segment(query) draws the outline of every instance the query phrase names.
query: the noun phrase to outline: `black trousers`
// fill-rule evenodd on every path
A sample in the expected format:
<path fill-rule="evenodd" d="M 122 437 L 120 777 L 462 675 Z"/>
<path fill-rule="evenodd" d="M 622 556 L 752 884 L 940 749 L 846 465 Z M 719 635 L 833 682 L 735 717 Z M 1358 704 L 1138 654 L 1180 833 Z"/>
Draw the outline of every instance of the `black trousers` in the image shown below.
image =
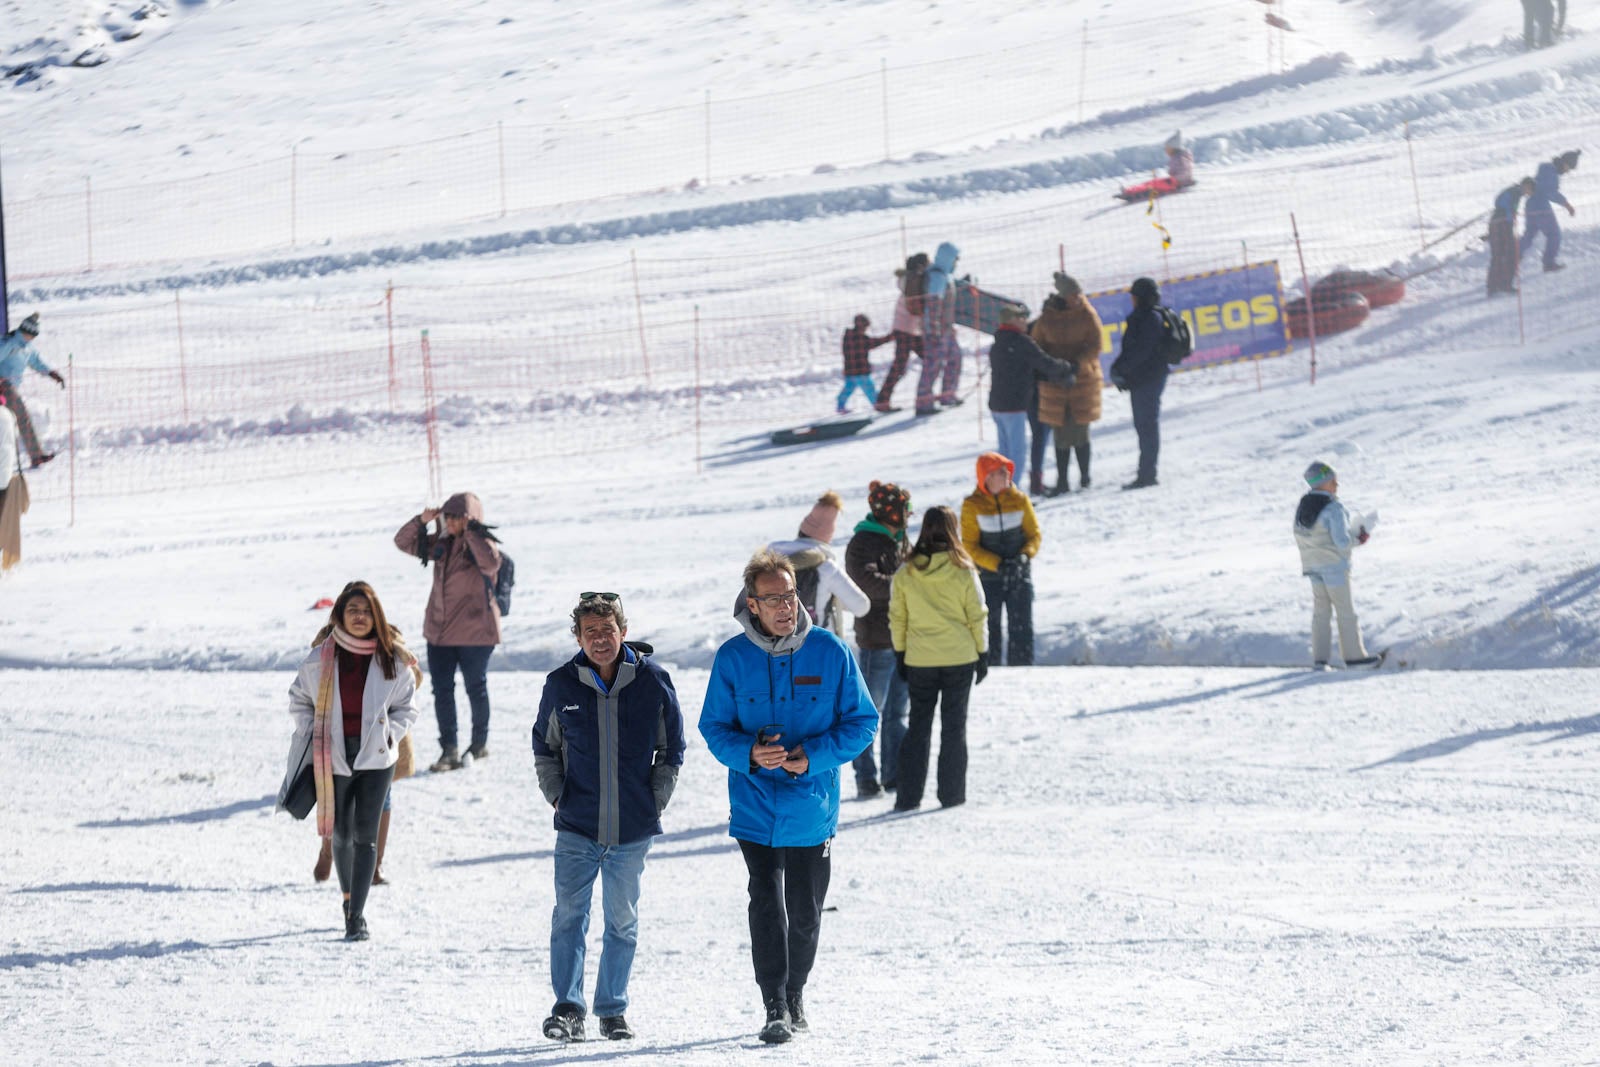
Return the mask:
<path fill-rule="evenodd" d="M 362 916 L 377 862 L 377 837 L 384 801 L 392 781 L 393 771 L 391 767 L 380 770 L 356 770 L 350 776 L 334 775 L 334 811 L 333 856 L 342 892 L 350 894 L 351 916 Z M 346 760 L 352 765 L 360 748 L 360 739 L 346 738 Z"/>
<path fill-rule="evenodd" d="M 909 809 L 920 805 L 924 793 L 930 753 L 932 725 L 936 704 L 940 715 L 941 746 L 937 770 L 937 796 L 942 805 L 951 806 L 964 802 L 967 764 L 966 724 L 969 699 L 975 672 L 975 663 L 954 666 L 907 668 L 910 703 L 908 729 L 901 745 L 896 809 Z"/>
<path fill-rule="evenodd" d="M 831 875 L 831 839 L 818 845 L 806 847 L 771 847 L 739 840 L 749 876 L 749 920 L 755 978 L 765 1000 L 802 991 L 815 960 L 819 940 L 821 915 Z"/>
<path fill-rule="evenodd" d="M 999 572 L 979 571 L 980 583 L 988 610 L 988 641 L 987 660 L 990 665 L 1008 664 L 1014 666 L 1032 665 L 1034 658 L 1034 635 L 1032 615 L 1033 592 L 1030 563 L 1024 558 L 1008 570 L 1004 562 Z M 1004 658 L 1002 662 L 1002 615 L 1006 640 Z"/>
<path fill-rule="evenodd" d="M 1513 222 L 1497 214 L 1491 220 L 1489 228 L 1490 263 L 1488 268 L 1487 287 L 1488 294 L 1515 292 L 1516 276 L 1518 261 L 1518 245 Z"/>

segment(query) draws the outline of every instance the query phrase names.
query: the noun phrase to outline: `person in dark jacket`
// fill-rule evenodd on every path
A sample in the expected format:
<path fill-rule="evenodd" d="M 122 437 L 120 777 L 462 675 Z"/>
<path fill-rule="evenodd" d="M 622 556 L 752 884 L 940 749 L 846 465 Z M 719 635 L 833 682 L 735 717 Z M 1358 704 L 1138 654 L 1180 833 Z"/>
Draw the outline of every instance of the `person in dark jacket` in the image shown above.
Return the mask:
<path fill-rule="evenodd" d="M 1516 276 L 1518 263 L 1516 226 L 1516 218 L 1522 199 L 1532 194 L 1535 188 L 1535 178 L 1525 176 L 1520 182 L 1505 189 L 1496 197 L 1490 220 L 1488 236 L 1490 255 L 1487 283 L 1487 294 L 1491 297 L 1497 294 L 1517 292 Z"/>
<path fill-rule="evenodd" d="M 1062 385 L 1071 385 L 1075 372 L 1071 365 L 1048 356 L 1025 332 L 1027 310 L 1019 305 L 1006 305 L 999 310 L 999 323 L 989 355 L 991 372 L 989 406 L 997 431 L 999 453 L 1011 460 L 1019 482 L 1026 474 L 1029 457 L 1028 437 L 1029 413 L 1035 402 L 1036 380 L 1040 376 Z"/>
<path fill-rule="evenodd" d="M 1558 204 L 1566 209 L 1570 215 L 1575 216 L 1576 210 L 1560 191 L 1560 177 L 1576 168 L 1581 152 L 1572 150 L 1539 165 L 1535 175 L 1535 189 L 1527 198 L 1524 211 L 1525 229 L 1519 244 L 1518 255 L 1520 260 L 1528 251 L 1538 234 L 1544 233 L 1545 241 L 1542 260 L 1544 272 L 1564 270 L 1564 265 L 1557 260 L 1561 243 L 1561 232 L 1553 206 Z"/>
<path fill-rule="evenodd" d="M 853 763 L 861 796 L 897 789 L 900 745 L 906 733 L 909 692 L 906 680 L 898 674 L 888 618 L 892 581 L 906 556 L 908 519 L 911 509 L 909 492 L 892 482 L 872 481 L 868 491 L 869 516 L 856 525 L 845 552 L 846 574 L 870 598 L 870 611 L 856 616 L 854 625 L 860 671 L 880 717 L 880 759 L 875 763 L 870 745 Z"/>
<path fill-rule="evenodd" d="M 442 755 L 429 769 L 437 773 L 462 767 L 464 754 L 476 760 L 487 758 L 487 736 L 490 714 L 486 669 L 494 648 L 501 641 L 500 614 L 492 589 L 502 563 L 494 528 L 484 525 L 483 504 L 474 493 L 454 493 L 440 508 L 424 510 L 401 526 L 393 541 L 400 550 L 433 566 L 433 582 L 425 613 L 424 634 Z M 459 666 L 471 709 L 471 743 L 466 753 L 459 753 L 454 679 Z M 428 529 L 437 519 L 444 528 Z"/>
<path fill-rule="evenodd" d="M 546 1037 L 560 1041 L 583 1040 L 586 1011 L 583 989 L 585 942 L 595 879 L 602 880 L 604 931 L 594 1003 L 602 1037 L 615 1040 L 635 1036 L 623 1014 L 628 1005 L 628 982 L 637 942 L 640 881 L 651 839 L 663 832 L 659 817 L 671 799 L 685 752 L 684 722 L 670 675 L 650 658 L 650 645 L 626 641 L 627 621 L 618 593 L 585 592 L 571 615 L 580 652 L 547 677 L 531 739 L 539 788 L 555 811 L 554 881 L 556 902 L 552 917 L 549 961 L 556 1002 L 542 1029 Z"/>
<path fill-rule="evenodd" d="M 1134 480 L 1121 486 L 1125 490 L 1156 486 L 1160 442 L 1159 423 L 1161 396 L 1167 381 L 1169 365 L 1158 349 L 1163 333 L 1162 319 L 1156 309 L 1160 302 L 1159 286 L 1152 278 L 1142 277 L 1132 282 L 1133 309 L 1125 320 L 1120 353 L 1112 365 L 1110 374 L 1112 382 L 1119 390 L 1131 392 L 1132 415 L 1140 449 L 1138 472 Z"/>
<path fill-rule="evenodd" d="M 780 553 L 765 549 L 751 558 L 744 571 L 745 601 L 735 614 L 743 630 L 716 650 L 698 727 L 713 755 L 728 768 L 729 834 L 737 840 L 748 871 L 750 950 L 767 1020 L 759 1036 L 766 1043 L 787 1042 L 796 1030 L 809 1029 L 801 996 L 816 957 L 823 907 L 831 875 L 831 846 L 840 813 L 840 770 L 871 745 L 878 718 L 853 656 L 837 636 L 815 625 L 800 606 L 792 563 Z"/>
<path fill-rule="evenodd" d="M 837 399 L 837 413 L 842 415 L 848 413 L 847 403 L 851 395 L 858 389 L 864 394 L 870 404 L 876 404 L 877 392 L 871 376 L 870 351 L 895 339 L 893 333 L 875 339 L 867 335 L 870 319 L 865 314 L 856 314 L 852 327 L 843 333 L 842 344 L 844 385 Z"/>

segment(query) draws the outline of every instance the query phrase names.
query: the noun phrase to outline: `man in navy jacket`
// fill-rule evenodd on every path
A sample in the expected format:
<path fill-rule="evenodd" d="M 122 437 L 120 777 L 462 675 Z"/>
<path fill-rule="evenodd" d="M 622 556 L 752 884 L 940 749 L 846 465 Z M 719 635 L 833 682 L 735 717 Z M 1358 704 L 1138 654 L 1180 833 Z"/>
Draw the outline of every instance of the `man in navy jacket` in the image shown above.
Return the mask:
<path fill-rule="evenodd" d="M 1111 380 L 1118 389 L 1131 392 L 1132 415 L 1140 451 L 1137 477 L 1123 486 L 1124 490 L 1156 486 L 1160 439 L 1159 422 L 1161 397 L 1169 374 L 1169 365 L 1159 349 L 1164 330 L 1160 314 L 1155 310 L 1160 302 L 1159 286 L 1152 278 L 1140 277 L 1131 286 L 1133 309 L 1125 321 L 1119 356 L 1110 369 Z"/>
<path fill-rule="evenodd" d="M 555 809 L 556 846 L 554 854 L 555 906 L 552 918 L 550 963 L 556 1003 L 542 1029 L 547 1037 L 560 1041 L 584 1040 L 586 1011 L 583 993 L 585 942 L 594 880 L 601 878 L 605 927 L 594 1004 L 603 1037 L 623 1040 L 635 1036 L 622 1015 L 628 1004 L 627 987 L 637 941 L 639 884 L 652 837 L 663 832 L 659 818 L 672 795 L 685 752 L 683 720 L 671 678 L 649 656 L 649 645 L 624 642 L 628 623 L 617 593 L 584 593 L 571 616 L 580 652 L 547 677 L 532 738 L 539 788 Z"/>
<path fill-rule="evenodd" d="M 796 593 L 794 569 L 788 558 L 767 548 L 753 556 L 744 571 L 744 604 L 735 612 L 745 631 L 717 649 L 699 727 L 713 755 L 729 769 L 730 833 L 739 843 L 749 874 L 749 921 L 755 974 L 767 1015 L 760 1039 L 772 1043 L 788 1041 L 795 1029 L 808 1029 L 801 995 L 816 956 L 822 911 L 831 872 L 831 842 L 838 825 L 841 769 L 872 745 L 878 716 L 852 653 L 834 633 L 812 624 Z"/>

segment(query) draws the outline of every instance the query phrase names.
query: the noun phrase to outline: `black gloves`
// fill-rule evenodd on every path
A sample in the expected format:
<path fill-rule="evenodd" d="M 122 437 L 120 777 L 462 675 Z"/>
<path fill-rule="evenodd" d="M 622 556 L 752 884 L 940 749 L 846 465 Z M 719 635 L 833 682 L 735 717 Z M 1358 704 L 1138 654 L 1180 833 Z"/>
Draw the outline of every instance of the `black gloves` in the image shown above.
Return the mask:
<path fill-rule="evenodd" d="M 975 677 L 974 684 L 982 684 L 988 673 L 988 665 L 985 657 L 980 657 L 975 666 Z"/>
<path fill-rule="evenodd" d="M 52 370 L 48 374 L 49 377 L 59 385 L 62 389 L 66 389 L 66 383 L 63 376 L 57 371 Z"/>
<path fill-rule="evenodd" d="M 895 655 L 896 659 L 896 672 L 899 678 L 906 680 L 908 676 L 907 671 L 906 656 L 904 652 L 900 651 L 896 651 Z"/>

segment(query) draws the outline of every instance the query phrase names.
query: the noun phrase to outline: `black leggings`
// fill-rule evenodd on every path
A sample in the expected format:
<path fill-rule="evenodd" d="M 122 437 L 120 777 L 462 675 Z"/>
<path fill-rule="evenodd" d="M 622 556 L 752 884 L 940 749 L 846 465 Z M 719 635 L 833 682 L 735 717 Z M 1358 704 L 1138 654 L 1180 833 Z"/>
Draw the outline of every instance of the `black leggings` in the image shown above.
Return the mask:
<path fill-rule="evenodd" d="M 821 914 L 831 875 L 831 839 L 818 845 L 806 847 L 768 847 L 739 839 L 749 875 L 749 919 L 755 977 L 765 999 L 801 992 L 813 966 L 819 942 Z"/>
<path fill-rule="evenodd" d="M 341 888 L 350 898 L 351 917 L 362 915 L 377 863 L 377 836 L 384 803 L 394 773 L 391 767 L 378 770 L 356 770 L 350 776 L 334 775 L 334 815 L 333 856 Z M 346 759 L 352 766 L 360 749 L 360 739 L 346 739 Z"/>

